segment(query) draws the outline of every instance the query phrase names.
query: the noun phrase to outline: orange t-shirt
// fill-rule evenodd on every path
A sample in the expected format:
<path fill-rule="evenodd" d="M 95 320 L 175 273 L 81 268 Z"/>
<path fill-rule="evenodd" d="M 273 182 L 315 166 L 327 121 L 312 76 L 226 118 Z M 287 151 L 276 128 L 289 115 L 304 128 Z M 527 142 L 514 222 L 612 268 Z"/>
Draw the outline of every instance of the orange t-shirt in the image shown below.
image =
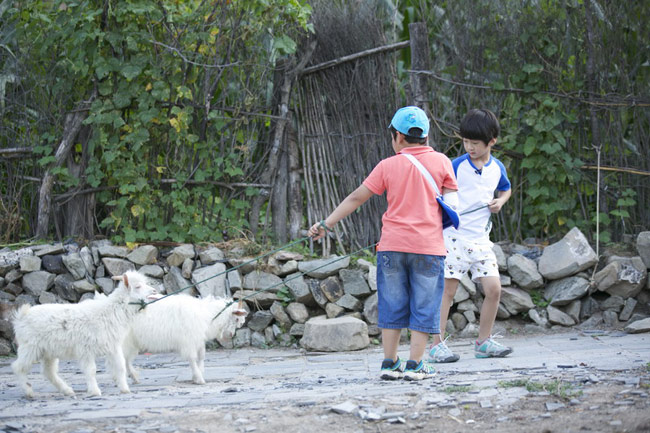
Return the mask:
<path fill-rule="evenodd" d="M 422 174 L 402 153 L 409 153 L 415 156 L 430 173 L 441 191 L 443 187 L 454 190 L 458 188 L 451 162 L 444 154 L 434 151 L 430 146 L 416 146 L 406 148 L 396 155 L 380 161 L 363 183 L 372 192 L 379 195 L 387 192 L 388 207 L 382 218 L 382 229 L 380 241 L 376 251 L 391 251 L 446 256 L 442 228 L 442 211 L 435 198 L 435 191 Z"/>

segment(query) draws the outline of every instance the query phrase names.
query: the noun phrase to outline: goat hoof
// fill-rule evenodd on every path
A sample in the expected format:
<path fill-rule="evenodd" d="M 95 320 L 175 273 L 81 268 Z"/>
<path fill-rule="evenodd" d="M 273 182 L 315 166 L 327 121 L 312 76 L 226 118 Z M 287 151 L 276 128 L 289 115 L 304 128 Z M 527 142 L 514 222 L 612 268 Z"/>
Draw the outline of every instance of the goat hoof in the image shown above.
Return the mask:
<path fill-rule="evenodd" d="M 88 396 L 91 397 L 97 397 L 101 396 L 101 392 L 98 388 L 97 390 L 88 391 Z"/>

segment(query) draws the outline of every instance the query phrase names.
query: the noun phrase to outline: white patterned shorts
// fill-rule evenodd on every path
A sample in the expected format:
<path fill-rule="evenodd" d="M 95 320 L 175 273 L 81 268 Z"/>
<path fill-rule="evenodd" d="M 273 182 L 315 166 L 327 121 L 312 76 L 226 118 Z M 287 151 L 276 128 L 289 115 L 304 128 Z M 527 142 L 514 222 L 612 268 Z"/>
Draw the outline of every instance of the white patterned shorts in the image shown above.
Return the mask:
<path fill-rule="evenodd" d="M 444 238 L 447 254 L 445 261 L 444 277 L 447 279 L 456 279 L 460 280 L 468 271 L 471 272 L 472 280 L 476 281 L 480 278 L 493 276 L 499 277 L 498 267 L 496 257 L 493 251 L 490 243 L 479 243 L 456 237 L 445 233 Z"/>

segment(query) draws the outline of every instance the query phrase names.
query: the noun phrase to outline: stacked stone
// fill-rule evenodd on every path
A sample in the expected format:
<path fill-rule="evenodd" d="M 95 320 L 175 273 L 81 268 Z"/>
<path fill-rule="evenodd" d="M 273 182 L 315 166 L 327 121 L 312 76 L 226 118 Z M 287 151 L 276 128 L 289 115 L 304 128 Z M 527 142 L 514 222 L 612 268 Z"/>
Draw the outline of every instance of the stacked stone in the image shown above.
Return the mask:
<path fill-rule="evenodd" d="M 227 347 L 291 345 L 299 340 L 302 346 L 311 350 L 335 351 L 359 349 L 368 346 L 370 338 L 380 334 L 377 323 L 376 266 L 360 258 L 352 267 L 349 258 L 333 256 L 326 259 L 306 260 L 302 254 L 285 251 L 275 253 L 262 262 L 253 260 L 240 246 L 225 251 L 213 246 L 182 245 L 163 251 L 152 245 L 144 245 L 131 249 L 104 241 L 93 241 L 84 247 L 74 244 L 39 245 L 14 251 L 0 250 L 0 356 L 11 352 L 12 331 L 8 319 L 12 309 L 21 304 L 74 303 L 94 296 L 95 291 L 110 294 L 115 286 L 112 276 L 136 269 L 148 277 L 151 284 L 164 294 L 182 291 L 192 295 L 243 298 L 250 313 L 245 327 L 239 329 L 232 340 L 220 342 Z M 650 330 L 650 284 L 647 276 L 650 263 L 650 231 L 638 235 L 636 246 L 639 256 L 623 257 L 609 255 L 600 261 L 582 233 L 573 228 L 562 240 L 547 247 L 501 243 L 493 245 L 500 269 L 503 290 L 497 319 L 526 318 L 535 327 L 567 326 L 623 328 L 629 332 L 644 332 Z M 483 297 L 480 285 L 465 277 L 460 284 L 446 330 L 463 336 L 476 336 Z"/>
<path fill-rule="evenodd" d="M 583 328 L 596 328 L 603 326 L 612 329 L 624 328 L 629 332 L 641 332 L 649 330 L 650 286 L 648 279 L 648 268 L 650 264 L 650 232 L 643 232 L 638 235 L 636 249 L 639 255 L 625 257 L 607 254 L 599 260 L 586 237 L 575 227 L 558 242 L 544 248 L 507 244 L 495 245 L 502 277 L 503 290 L 498 316 L 501 320 L 523 313 L 539 326 L 545 328 L 553 325 L 568 326 L 578 325 Z M 548 305 L 544 308 L 535 304 L 531 295 L 537 293 Z"/>

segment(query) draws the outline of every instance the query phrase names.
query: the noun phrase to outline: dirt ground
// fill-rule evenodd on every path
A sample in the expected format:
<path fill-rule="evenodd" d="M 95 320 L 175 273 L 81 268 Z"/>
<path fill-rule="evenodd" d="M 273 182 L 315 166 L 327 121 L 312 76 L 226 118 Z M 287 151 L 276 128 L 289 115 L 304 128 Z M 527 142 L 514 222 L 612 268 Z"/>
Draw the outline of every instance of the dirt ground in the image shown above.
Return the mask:
<path fill-rule="evenodd" d="M 126 432 L 158 432 L 162 433 L 183 432 L 229 433 L 242 432 L 326 432 L 349 433 L 372 432 L 409 432 L 414 431 L 455 433 L 476 431 L 561 433 L 572 432 L 650 432 L 650 373 L 645 368 L 625 374 L 641 378 L 638 388 L 607 382 L 571 387 L 570 396 L 561 397 L 554 393 L 536 392 L 519 399 L 513 404 L 484 408 L 475 402 L 462 404 L 468 393 L 449 391 L 459 403 L 454 409 L 432 406 L 425 402 L 428 388 L 422 383 L 412 383 L 413 391 L 396 398 L 358 400 L 359 410 L 374 410 L 382 413 L 382 420 L 362 419 L 358 410 L 351 413 L 337 413 L 332 410 L 333 402 L 326 401 L 299 403 L 230 405 L 217 407 L 200 406 L 189 409 L 144 411 L 139 417 L 104 419 L 89 421 L 65 421 L 43 418 L 29 420 L 30 428 L 21 428 L 19 423 L 11 423 L 12 427 L 5 426 L 4 432 L 27 431 L 55 433 Z M 547 403 L 565 405 L 557 410 L 548 411 Z"/>
<path fill-rule="evenodd" d="M 126 399 L 115 393 L 112 384 L 104 377 L 106 393 L 103 397 L 86 397 L 80 392 L 74 401 L 55 393 L 35 371 L 32 378 L 39 381 L 40 399 L 28 403 L 16 387 L 6 359 L 1 369 L 0 398 L 0 432 L 85 433 L 103 432 L 120 433 L 174 433 L 178 432 L 233 433 L 263 432 L 276 433 L 313 432 L 355 433 L 370 432 L 499 432 L 554 433 L 577 432 L 650 432 L 650 345 L 647 337 L 604 336 L 575 334 L 522 336 L 510 341 L 517 347 L 509 368 L 494 367 L 473 360 L 468 349 L 458 345 L 464 356 L 458 364 L 439 365 L 437 377 L 419 382 L 381 381 L 372 374 L 381 355 L 376 349 L 358 353 L 307 355 L 296 350 L 211 352 L 207 369 L 213 372 L 224 371 L 224 377 L 213 376 L 203 388 L 190 383 L 187 365 L 172 358 L 141 358 L 141 368 L 145 377 L 143 386 L 132 387 L 133 395 Z M 83 389 L 81 374 L 74 364 L 64 369 L 77 387 Z M 555 354 L 524 356 L 554 344 L 560 344 Z M 577 365 L 556 368 L 563 359 L 579 360 Z M 541 356 L 546 368 L 530 367 Z M 30 405 L 25 416 L 11 415 Z M 342 369 L 351 368 L 349 373 L 332 367 L 332 363 Z M 303 370 L 294 370 L 293 366 L 306 364 Z M 332 410 L 346 404 L 350 407 L 346 410 Z M 79 419 L 69 416 L 73 412 L 82 414 Z M 596 352 L 582 351 L 582 347 L 594 348 Z M 592 365 L 608 365 L 605 370 Z M 134 417 L 124 407 L 133 409 Z M 540 346 L 536 340 L 547 341 Z M 511 334 L 520 333 L 508 328 Z"/>
<path fill-rule="evenodd" d="M 546 412 L 546 402 L 559 402 L 557 398 L 550 396 L 533 396 L 527 397 L 506 408 L 498 409 L 483 409 L 474 404 L 459 406 L 460 414 L 456 416 L 449 414 L 448 409 L 430 408 L 411 399 L 409 406 L 386 407 L 387 412 L 403 413 L 399 420 L 365 421 L 355 414 L 336 414 L 325 405 L 301 407 L 259 408 L 238 408 L 228 416 L 223 414 L 200 410 L 183 417 L 183 421 L 175 424 L 183 431 L 218 433 L 254 431 L 265 432 L 317 432 L 334 431 L 340 433 L 373 432 L 409 432 L 415 430 L 426 432 L 442 432 L 449 433 L 474 431 L 513 432 L 541 432 L 545 433 L 586 432 L 650 432 L 650 407 L 647 397 L 631 405 L 616 406 L 611 403 L 621 397 L 618 393 L 625 390 L 622 386 L 601 385 L 591 388 L 589 393 L 580 397 L 581 405 L 565 407 L 553 412 Z M 173 420 L 176 414 L 160 414 Z M 252 426 L 257 430 L 246 430 Z"/>

